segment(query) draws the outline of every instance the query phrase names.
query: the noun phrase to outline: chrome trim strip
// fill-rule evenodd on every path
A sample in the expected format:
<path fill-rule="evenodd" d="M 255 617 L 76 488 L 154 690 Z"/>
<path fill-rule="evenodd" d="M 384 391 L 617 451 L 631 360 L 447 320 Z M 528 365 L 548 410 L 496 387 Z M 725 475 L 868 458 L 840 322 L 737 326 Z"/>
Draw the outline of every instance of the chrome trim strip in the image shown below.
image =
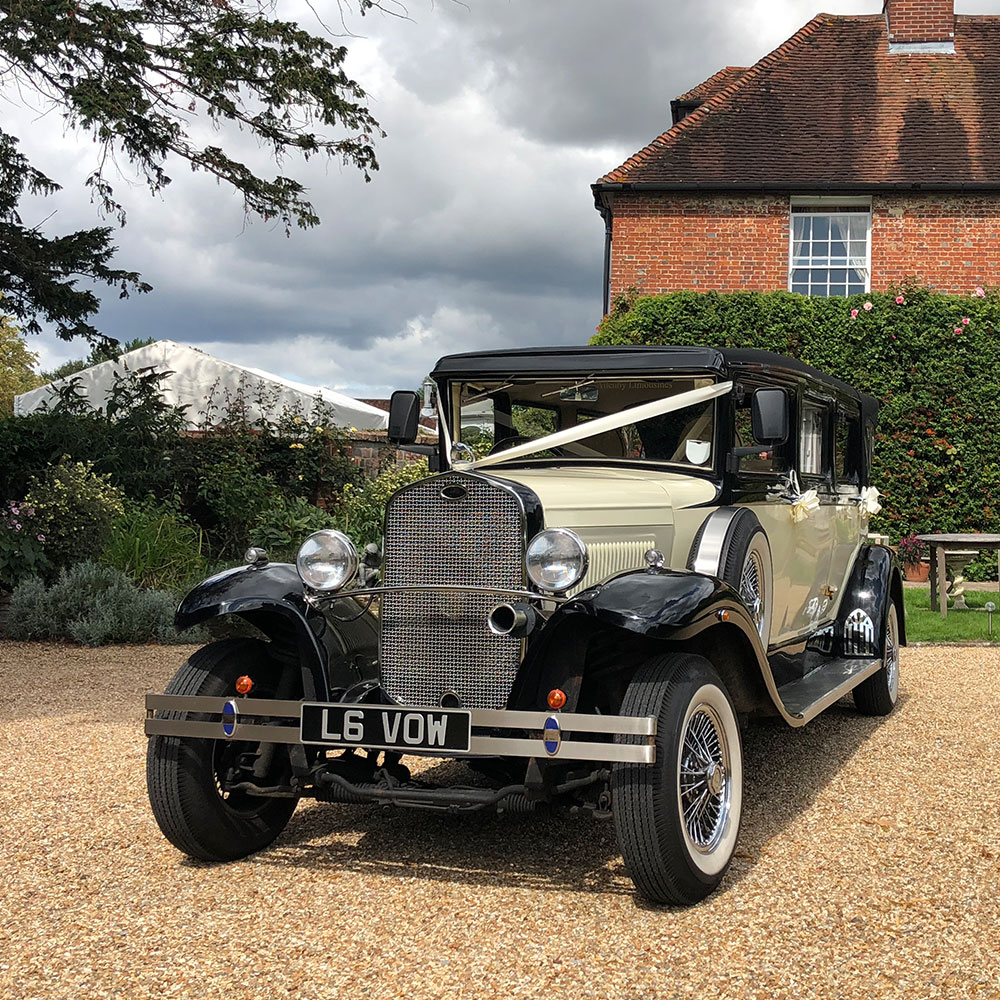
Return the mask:
<path fill-rule="evenodd" d="M 656 736 L 656 717 L 606 716 L 577 713 L 559 713 L 534 711 L 494 710 L 472 709 L 472 727 L 522 728 L 542 730 L 546 720 L 554 715 L 563 731 L 649 736 Z"/>
<path fill-rule="evenodd" d="M 474 754 L 559 759 L 606 761 L 640 763 L 655 763 L 655 746 L 651 744 L 623 744 L 588 742 L 562 739 L 557 753 L 553 756 L 548 753 L 541 738 L 509 738 L 472 736 L 470 753 Z"/>
<path fill-rule="evenodd" d="M 221 722 L 197 722 L 185 720 L 146 719 L 145 724 L 145 735 L 184 736 L 213 739 L 288 744 L 300 743 L 298 727 L 291 727 L 238 724 L 232 737 L 226 737 L 223 731 Z"/>
<path fill-rule="evenodd" d="M 467 585 L 429 584 L 408 585 L 353 589 L 348 591 L 338 591 L 334 593 L 326 593 L 310 592 L 306 593 L 306 599 L 310 604 L 317 605 L 326 600 L 336 600 L 356 596 L 379 595 L 389 593 L 422 592 L 444 592 L 490 594 L 521 597 L 541 601 L 560 603 L 567 603 L 572 598 L 552 596 L 532 591 L 497 587 L 480 587 Z"/>
<path fill-rule="evenodd" d="M 813 704 L 801 715 L 795 716 L 797 726 L 807 723 L 856 687 L 863 681 L 883 667 L 883 659 L 875 659 L 863 669 L 854 674 Z"/>
<path fill-rule="evenodd" d="M 147 711 L 175 711 L 220 714 L 227 701 L 232 700 L 237 704 L 240 710 L 240 717 L 269 716 L 283 716 L 297 719 L 300 715 L 301 702 L 297 701 L 232 697 L 232 699 L 221 697 L 146 694 L 145 705 Z"/>
<path fill-rule="evenodd" d="M 697 573 L 716 578 L 720 578 L 720 562 L 724 543 L 733 520 L 741 508 L 737 507 L 719 508 L 707 517 L 701 537 L 697 554 L 691 565 L 692 570 Z"/>
<path fill-rule="evenodd" d="M 656 736 L 656 717 L 607 716 L 578 713 L 554 713 L 550 711 L 530 711 L 471 709 L 471 727 L 543 729 L 545 720 L 555 714 L 563 730 L 624 735 Z M 162 695 L 150 693 L 146 695 L 145 706 L 147 711 L 176 711 L 221 714 L 228 699 L 223 697 Z M 299 719 L 304 702 L 287 700 L 241 698 L 235 699 L 240 707 L 241 718 L 267 715 Z M 382 707 L 411 711 L 439 711 L 441 706 L 400 706 L 386 705 Z M 343 702 L 312 703 L 331 707 L 343 707 Z M 378 703 L 364 703 L 365 707 L 379 707 Z M 248 727 L 241 725 L 241 732 Z"/>
<path fill-rule="evenodd" d="M 557 756 L 564 759 L 650 763 L 655 762 L 655 746 L 651 744 L 621 744 L 563 740 Z M 471 755 L 494 755 L 524 757 L 548 757 L 542 738 L 510 738 L 471 736 L 470 752 L 448 751 L 447 756 L 456 758 Z M 220 722 L 195 722 L 180 720 L 147 719 L 145 723 L 146 736 L 159 735 L 214 739 L 225 739 Z M 277 727 L 253 725 L 240 725 L 231 739 L 283 744 L 297 744 L 301 742 L 299 729 L 291 727 Z M 411 751 L 409 755 L 423 756 L 424 754 Z M 431 756 L 443 756 L 439 750 Z"/>

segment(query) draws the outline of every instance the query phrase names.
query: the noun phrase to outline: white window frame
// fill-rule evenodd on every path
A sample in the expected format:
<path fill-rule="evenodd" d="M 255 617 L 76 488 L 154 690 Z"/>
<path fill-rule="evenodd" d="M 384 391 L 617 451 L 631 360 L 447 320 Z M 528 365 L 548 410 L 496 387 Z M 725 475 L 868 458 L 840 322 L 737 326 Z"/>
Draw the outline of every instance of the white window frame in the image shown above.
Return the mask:
<path fill-rule="evenodd" d="M 787 260 L 787 290 L 792 291 L 794 270 L 801 269 L 794 266 L 794 218 L 812 218 L 820 217 L 828 218 L 832 215 L 866 215 L 866 234 L 865 239 L 866 253 L 864 271 L 865 278 L 864 293 L 871 291 L 871 248 L 872 226 L 872 197 L 812 196 L 791 196 L 789 208 L 789 230 Z M 830 264 L 825 265 L 816 265 L 815 269 L 830 270 Z M 829 211 L 835 207 L 848 210 L 839 212 Z M 847 268 L 851 269 L 851 259 L 849 253 Z M 805 269 L 810 271 L 814 269 L 811 263 Z"/>

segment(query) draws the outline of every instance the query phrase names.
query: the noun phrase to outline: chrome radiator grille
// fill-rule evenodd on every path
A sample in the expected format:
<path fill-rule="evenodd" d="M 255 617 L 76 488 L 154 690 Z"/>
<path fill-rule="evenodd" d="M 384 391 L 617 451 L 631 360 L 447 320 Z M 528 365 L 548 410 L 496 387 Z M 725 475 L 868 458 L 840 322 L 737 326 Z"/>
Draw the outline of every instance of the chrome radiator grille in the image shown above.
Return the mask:
<path fill-rule="evenodd" d="M 515 495 L 483 478 L 452 473 L 421 482 L 396 494 L 387 510 L 383 580 L 386 586 L 460 584 L 471 586 L 523 588 L 524 514 Z M 494 635 L 487 626 L 489 610 L 510 597 L 494 594 L 414 592 L 384 595 L 381 602 L 380 664 L 383 688 L 391 697 L 402 704 L 437 705 L 444 694 L 452 691 L 466 708 L 504 709 L 520 661 L 521 639 Z M 466 487 L 467 495 L 459 500 L 442 498 L 442 489 L 451 486 Z"/>

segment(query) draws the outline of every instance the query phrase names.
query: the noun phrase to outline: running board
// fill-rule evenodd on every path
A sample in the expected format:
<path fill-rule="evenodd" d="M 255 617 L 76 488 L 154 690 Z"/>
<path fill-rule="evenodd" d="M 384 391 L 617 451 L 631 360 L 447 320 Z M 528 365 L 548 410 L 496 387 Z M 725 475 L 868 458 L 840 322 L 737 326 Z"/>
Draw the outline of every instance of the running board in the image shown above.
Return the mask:
<path fill-rule="evenodd" d="M 841 658 L 832 660 L 808 673 L 803 677 L 778 688 L 778 694 L 786 711 L 800 725 L 806 723 L 851 691 L 855 687 L 882 667 L 882 659 Z"/>

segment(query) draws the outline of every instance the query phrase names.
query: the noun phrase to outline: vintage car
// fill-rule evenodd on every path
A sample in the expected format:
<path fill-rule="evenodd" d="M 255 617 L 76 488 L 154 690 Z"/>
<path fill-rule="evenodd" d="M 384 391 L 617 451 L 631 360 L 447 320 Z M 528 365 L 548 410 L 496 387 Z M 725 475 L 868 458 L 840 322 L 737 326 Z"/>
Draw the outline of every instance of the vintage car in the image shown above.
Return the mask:
<path fill-rule="evenodd" d="M 250 549 L 246 565 L 209 578 L 184 598 L 176 615 L 180 630 L 216 616 L 237 616 L 256 628 L 258 638 L 232 638 L 204 646 L 186 661 L 163 694 L 147 696 L 148 789 L 154 815 L 168 841 L 193 858 L 222 861 L 263 849 L 282 832 L 299 798 L 464 812 L 482 809 L 527 813 L 546 803 L 613 820 L 624 861 L 640 894 L 654 902 L 690 905 L 719 885 L 733 856 L 741 820 L 743 769 L 741 727 L 749 718 L 770 715 L 800 727 L 850 692 L 862 714 L 887 715 L 898 701 L 899 647 L 905 642 L 901 578 L 891 550 L 865 540 L 879 491 L 868 485 L 878 402 L 796 360 L 757 351 L 683 347 L 583 347 L 470 353 L 442 358 L 426 384 L 425 400 L 439 415 L 440 445 L 414 445 L 421 401 L 415 392 L 393 394 L 389 438 L 428 455 L 433 475 L 398 490 L 386 506 L 383 554 L 372 545 L 363 554 L 339 531 L 323 530 L 304 540 L 295 565 L 269 562 L 262 549 Z M 413 778 L 402 756 L 464 759 L 471 772 L 462 785 L 434 783 L 432 761 Z"/>

